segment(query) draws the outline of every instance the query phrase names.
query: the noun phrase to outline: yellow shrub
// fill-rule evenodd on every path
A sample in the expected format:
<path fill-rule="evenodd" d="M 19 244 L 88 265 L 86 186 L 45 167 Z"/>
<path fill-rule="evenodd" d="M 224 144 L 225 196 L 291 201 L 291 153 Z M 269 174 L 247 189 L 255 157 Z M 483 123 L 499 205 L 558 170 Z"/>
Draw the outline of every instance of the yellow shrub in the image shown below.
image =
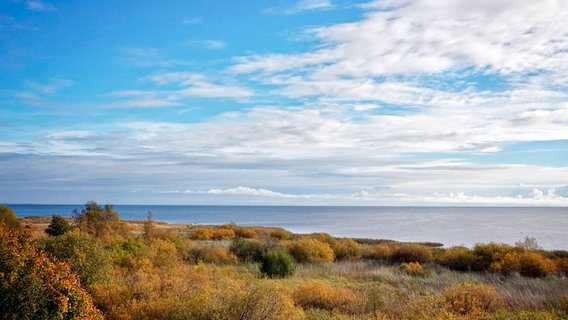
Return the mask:
<path fill-rule="evenodd" d="M 194 240 L 209 240 L 213 238 L 214 233 L 212 229 L 208 227 L 200 227 L 192 230 L 192 232 L 190 238 Z"/>
<path fill-rule="evenodd" d="M 445 249 L 440 255 L 436 257 L 436 262 L 441 265 L 449 268 L 454 270 L 465 271 L 471 271 L 474 267 L 475 261 L 475 257 L 470 249 L 461 246 L 457 246 L 447 249 Z"/>
<path fill-rule="evenodd" d="M 215 245 L 195 245 L 190 248 L 187 254 L 186 258 L 189 262 L 196 263 L 202 262 L 203 263 L 226 264 L 231 264 L 237 262 L 237 257 L 231 253 L 226 249 L 214 246 Z"/>
<path fill-rule="evenodd" d="M 424 263 L 430 261 L 432 258 L 432 250 L 425 246 L 417 244 L 400 244 L 393 250 L 391 258 L 393 261 L 401 263 L 416 262 Z"/>
<path fill-rule="evenodd" d="M 352 239 L 347 238 L 345 239 L 340 239 L 334 242 L 332 246 L 335 256 L 337 260 L 357 260 L 361 258 L 362 252 L 361 245 Z"/>
<path fill-rule="evenodd" d="M 280 240 L 289 240 L 292 238 L 292 234 L 290 232 L 280 228 L 275 228 L 270 234 L 271 237 Z"/>
<path fill-rule="evenodd" d="M 447 288 L 443 291 L 443 296 L 449 311 L 459 315 L 466 315 L 479 316 L 485 313 L 493 312 L 502 307 L 503 301 L 501 297 L 493 286 L 481 284 L 464 283 L 451 286 Z"/>
<path fill-rule="evenodd" d="M 358 298 L 350 289 L 343 287 L 334 287 L 322 281 L 312 281 L 299 287 L 294 291 L 293 296 L 294 302 L 305 309 L 315 308 L 329 310 L 338 310 L 344 313 L 354 313 L 365 308 L 366 302 L 364 299 Z"/>
<path fill-rule="evenodd" d="M 238 228 L 234 228 L 235 236 L 239 238 L 243 238 L 252 239 L 258 238 L 258 235 L 254 229 L 243 227 L 236 227 Z"/>
<path fill-rule="evenodd" d="M 415 276 L 420 276 L 425 274 L 425 271 L 422 265 L 418 262 L 411 262 L 407 264 L 403 263 L 400 267 L 400 269 L 410 275 Z"/>
<path fill-rule="evenodd" d="M 555 272 L 556 266 L 553 261 L 536 252 L 530 251 L 526 251 L 521 253 L 519 258 L 520 264 L 520 271 L 521 275 L 532 277 L 545 277 Z"/>
<path fill-rule="evenodd" d="M 304 238 L 295 242 L 291 245 L 290 252 L 298 262 L 319 263 L 326 262 L 330 262 L 334 260 L 334 255 L 333 251 L 330 246 L 326 243 L 313 239 L 308 238 Z"/>
<path fill-rule="evenodd" d="M 213 233 L 212 239 L 217 240 L 221 240 L 234 239 L 235 237 L 235 233 L 233 229 L 227 228 L 221 227 L 223 228 L 220 228 Z"/>
<path fill-rule="evenodd" d="M 377 260 L 386 261 L 390 260 L 393 250 L 392 245 L 391 245 L 387 243 L 382 243 L 380 244 L 371 246 L 366 248 L 364 253 L 364 257 L 369 259 L 373 259 Z"/>

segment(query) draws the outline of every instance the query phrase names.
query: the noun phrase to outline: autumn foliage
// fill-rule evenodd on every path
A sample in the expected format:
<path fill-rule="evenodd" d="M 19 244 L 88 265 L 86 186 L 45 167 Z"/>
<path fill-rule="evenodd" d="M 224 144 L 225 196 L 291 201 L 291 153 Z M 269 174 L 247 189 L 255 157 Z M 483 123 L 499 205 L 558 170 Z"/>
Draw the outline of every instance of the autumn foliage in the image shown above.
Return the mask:
<path fill-rule="evenodd" d="M 0 307 L 1 313 L 0 318 L 7 319 L 103 319 L 102 315 L 93 304 L 90 295 L 81 287 L 78 277 L 73 274 L 67 264 L 54 261 L 31 245 L 29 235 L 24 231 L 10 231 L 4 223 L 0 223 Z"/>

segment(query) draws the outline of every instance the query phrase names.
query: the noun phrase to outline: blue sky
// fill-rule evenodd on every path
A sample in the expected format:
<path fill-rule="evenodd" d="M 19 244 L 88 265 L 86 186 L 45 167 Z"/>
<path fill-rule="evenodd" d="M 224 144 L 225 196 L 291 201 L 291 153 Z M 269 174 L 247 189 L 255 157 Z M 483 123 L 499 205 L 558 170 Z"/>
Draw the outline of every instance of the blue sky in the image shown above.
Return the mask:
<path fill-rule="evenodd" d="M 82 203 L 88 200 L 119 204 L 471 205 L 568 205 L 568 32 L 568 5 L 565 1 L 481 0 L 334 1 L 330 0 L 267 1 L 79 1 L 6 0 L 0 6 L 0 203 Z"/>

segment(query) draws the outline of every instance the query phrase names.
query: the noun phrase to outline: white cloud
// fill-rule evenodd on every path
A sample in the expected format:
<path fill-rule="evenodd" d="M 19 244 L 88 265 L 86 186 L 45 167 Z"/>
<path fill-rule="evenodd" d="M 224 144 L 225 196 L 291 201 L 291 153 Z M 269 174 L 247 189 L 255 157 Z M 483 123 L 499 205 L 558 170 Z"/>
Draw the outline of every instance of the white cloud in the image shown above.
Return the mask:
<path fill-rule="evenodd" d="M 206 48 L 207 49 L 223 49 L 227 47 L 227 45 L 224 41 L 218 40 L 190 40 L 186 42 L 189 46 Z"/>
<path fill-rule="evenodd" d="M 42 1 L 38 0 L 29 0 L 25 2 L 27 7 L 30 10 L 38 12 L 43 12 L 54 11 L 55 7 Z"/>

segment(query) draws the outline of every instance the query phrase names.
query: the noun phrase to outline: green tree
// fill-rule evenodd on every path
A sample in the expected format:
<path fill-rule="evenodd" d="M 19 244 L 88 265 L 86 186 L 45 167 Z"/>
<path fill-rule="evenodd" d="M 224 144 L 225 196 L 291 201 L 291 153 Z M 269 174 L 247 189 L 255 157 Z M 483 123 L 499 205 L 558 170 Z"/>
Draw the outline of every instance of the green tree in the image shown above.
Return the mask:
<path fill-rule="evenodd" d="M 115 211 L 112 205 L 105 205 L 104 208 L 100 207 L 95 201 L 90 201 L 85 204 L 85 208 L 79 212 L 75 209 L 74 214 L 77 227 L 82 231 L 104 240 L 107 240 L 126 235 L 127 231 L 126 227 L 120 220 L 119 213 Z"/>
<path fill-rule="evenodd" d="M 53 261 L 45 254 L 30 244 L 30 236 L 27 231 L 9 230 L 4 224 L 0 224 L 0 320 L 33 319 L 103 319 L 102 315 L 94 306 L 91 298 L 81 286 L 77 276 L 73 274 L 67 264 Z"/>
<path fill-rule="evenodd" d="M 73 230 L 74 228 L 65 218 L 59 215 L 53 215 L 50 223 L 47 228 L 46 227 L 45 233 L 51 236 L 59 236 Z"/>
<path fill-rule="evenodd" d="M 5 206 L 0 206 L 0 223 L 4 223 L 9 229 L 20 229 L 21 225 L 17 219 L 15 212 L 9 207 Z"/>

